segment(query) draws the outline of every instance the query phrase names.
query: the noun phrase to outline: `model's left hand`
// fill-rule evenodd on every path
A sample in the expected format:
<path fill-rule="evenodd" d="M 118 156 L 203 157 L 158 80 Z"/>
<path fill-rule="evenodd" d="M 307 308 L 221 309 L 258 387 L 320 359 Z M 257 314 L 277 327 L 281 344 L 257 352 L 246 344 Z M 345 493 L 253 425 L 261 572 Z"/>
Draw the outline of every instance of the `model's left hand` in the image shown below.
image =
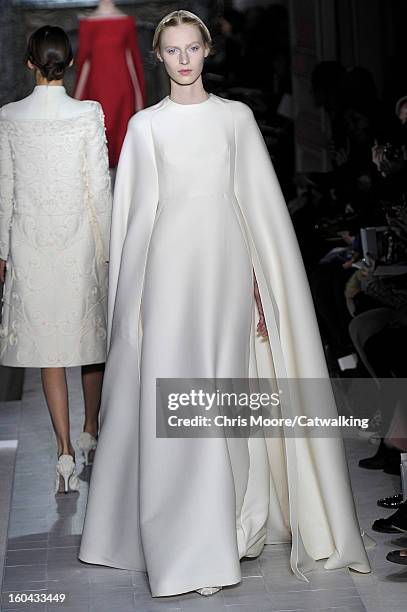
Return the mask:
<path fill-rule="evenodd" d="M 268 337 L 268 333 L 264 315 L 265 314 L 261 313 L 259 319 L 259 321 L 257 327 L 257 331 L 258 335 L 265 339 L 269 338 Z"/>
<path fill-rule="evenodd" d="M 264 314 L 260 296 L 260 292 L 258 286 L 256 277 L 253 269 L 254 285 L 254 294 L 259 314 L 259 321 L 257 327 L 257 332 L 261 337 L 266 338 L 268 337 L 268 334 Z"/>

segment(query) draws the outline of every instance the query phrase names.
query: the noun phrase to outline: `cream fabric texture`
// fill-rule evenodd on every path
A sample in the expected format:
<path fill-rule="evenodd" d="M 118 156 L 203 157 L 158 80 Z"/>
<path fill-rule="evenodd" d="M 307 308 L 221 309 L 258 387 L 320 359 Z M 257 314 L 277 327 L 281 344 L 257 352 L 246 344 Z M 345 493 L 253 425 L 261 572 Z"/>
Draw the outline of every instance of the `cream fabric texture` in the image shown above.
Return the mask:
<path fill-rule="evenodd" d="M 155 378 L 194 378 L 207 377 L 328 378 L 313 305 L 295 233 L 261 134 L 250 109 L 244 104 L 212 95 L 200 104 L 180 105 L 167 98 L 131 118 L 116 176 L 110 249 L 108 328 L 109 349 L 102 398 L 100 435 L 92 473 L 79 559 L 89 563 L 147 571 L 153 596 L 167 596 L 204 587 L 233 584 L 241 581 L 240 557 L 258 555 L 265 544 L 292 541 L 291 567 L 301 580 L 320 558 L 328 569 L 348 566 L 364 573 L 370 569 L 355 512 L 342 440 L 277 438 L 236 439 L 216 438 L 156 438 Z M 327 394 L 280 407 L 283 414 L 312 414 L 317 403 L 325 416 L 337 415 L 333 394 Z M 261 342 L 256 333 L 257 315 L 253 292 L 253 267 L 257 277 L 271 342 Z"/>
<path fill-rule="evenodd" d="M 103 113 L 99 103 L 90 101 L 80 102 L 69 97 L 63 86 L 35 86 L 32 94 L 18 102 L 5 105 L 0 111 L 0 258 L 8 260 L 0 332 L 0 363 L 10 366 L 45 367 L 73 366 L 104 362 L 106 354 L 106 326 L 109 234 L 111 213 L 111 193 Z"/>

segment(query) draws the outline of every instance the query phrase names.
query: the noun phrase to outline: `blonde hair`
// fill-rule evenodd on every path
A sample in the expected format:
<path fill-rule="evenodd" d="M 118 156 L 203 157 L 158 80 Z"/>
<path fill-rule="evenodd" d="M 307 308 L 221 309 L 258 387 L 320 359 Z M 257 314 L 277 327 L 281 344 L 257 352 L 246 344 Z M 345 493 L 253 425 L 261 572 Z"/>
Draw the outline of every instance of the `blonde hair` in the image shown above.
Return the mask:
<path fill-rule="evenodd" d="M 210 52 L 212 51 L 212 39 L 209 31 L 207 27 L 204 23 L 198 16 L 191 12 L 186 10 L 175 10 L 163 17 L 157 26 L 154 35 L 152 45 L 153 52 L 156 56 L 159 51 L 160 41 L 162 32 L 168 27 L 183 24 L 189 24 L 197 26 L 201 33 L 204 44 L 208 47 Z"/>

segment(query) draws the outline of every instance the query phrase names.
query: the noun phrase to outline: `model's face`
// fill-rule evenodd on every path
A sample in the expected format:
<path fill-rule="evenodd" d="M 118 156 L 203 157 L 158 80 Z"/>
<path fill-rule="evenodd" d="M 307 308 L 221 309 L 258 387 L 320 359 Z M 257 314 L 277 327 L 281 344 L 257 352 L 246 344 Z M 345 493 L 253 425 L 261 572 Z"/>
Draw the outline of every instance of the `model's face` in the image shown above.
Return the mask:
<path fill-rule="evenodd" d="M 207 57 L 209 50 L 204 44 L 201 33 L 198 27 L 192 24 L 182 24 L 175 26 L 171 26 L 164 29 L 161 35 L 160 44 L 159 59 L 163 61 L 167 72 L 170 78 L 178 84 L 183 85 L 189 85 L 193 83 L 200 77 L 202 70 L 205 57 Z"/>

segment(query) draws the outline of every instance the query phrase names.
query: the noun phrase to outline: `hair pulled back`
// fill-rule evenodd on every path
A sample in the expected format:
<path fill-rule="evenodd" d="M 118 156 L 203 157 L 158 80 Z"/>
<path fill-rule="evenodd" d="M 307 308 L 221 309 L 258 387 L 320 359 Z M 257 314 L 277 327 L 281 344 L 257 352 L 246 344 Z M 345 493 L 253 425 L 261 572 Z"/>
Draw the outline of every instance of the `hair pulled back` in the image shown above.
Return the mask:
<path fill-rule="evenodd" d="M 36 66 L 44 78 L 48 81 L 59 80 L 63 78 L 65 72 L 73 58 L 72 48 L 68 37 L 66 33 L 61 27 L 46 25 L 36 30 L 30 37 L 27 46 L 25 61 L 30 60 L 32 64 Z"/>
<path fill-rule="evenodd" d="M 195 14 L 186 10 L 176 10 L 163 17 L 157 26 L 154 34 L 152 46 L 154 54 L 158 54 L 159 50 L 161 35 L 164 29 L 168 27 L 184 24 L 189 24 L 197 26 L 201 33 L 204 44 L 209 48 L 210 52 L 212 52 L 212 39 L 209 30 L 202 20 Z"/>

